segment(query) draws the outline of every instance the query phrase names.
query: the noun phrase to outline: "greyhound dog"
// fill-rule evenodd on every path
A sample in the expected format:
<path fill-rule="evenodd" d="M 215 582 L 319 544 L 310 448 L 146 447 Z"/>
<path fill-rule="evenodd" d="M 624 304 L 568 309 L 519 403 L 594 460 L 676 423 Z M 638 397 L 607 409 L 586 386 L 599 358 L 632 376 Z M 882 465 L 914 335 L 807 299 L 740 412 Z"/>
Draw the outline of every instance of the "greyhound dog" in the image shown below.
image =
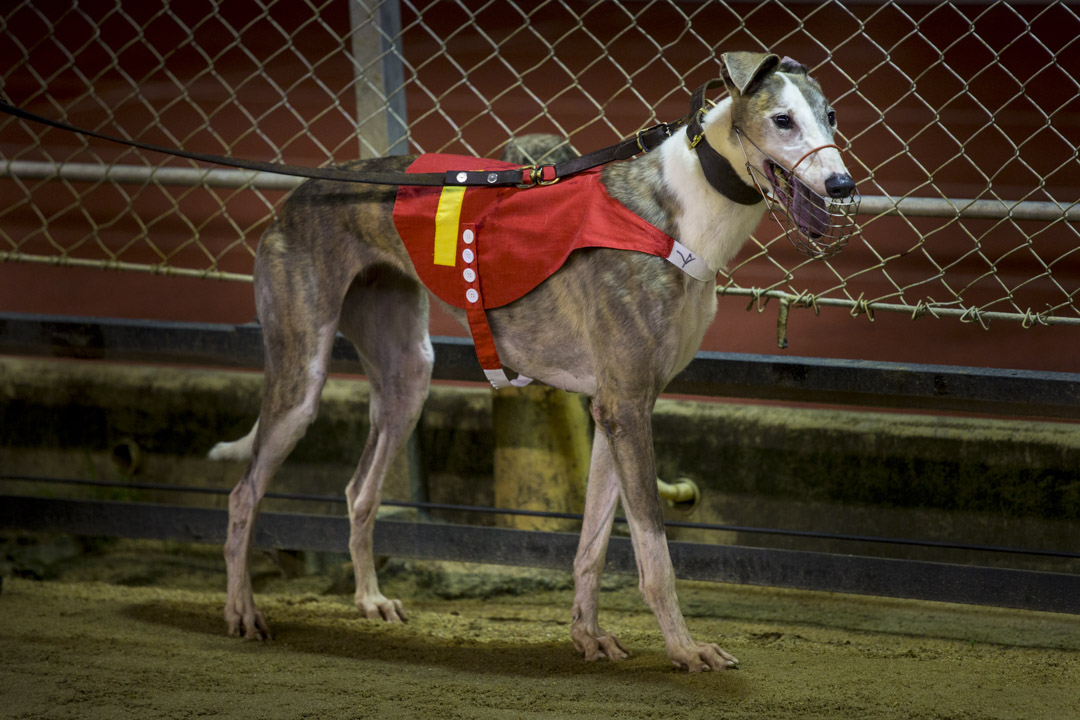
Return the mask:
<path fill-rule="evenodd" d="M 852 196 L 855 187 L 834 144 L 835 114 L 804 66 L 773 54 L 730 52 L 721 57 L 722 79 L 730 95 L 700 114 L 698 124 L 677 129 L 653 151 L 632 160 L 607 165 L 600 176 L 608 194 L 636 215 L 683 245 L 710 268 L 711 279 L 698 279 L 657 255 L 601 248 L 575 250 L 557 272 L 518 300 L 488 312 L 493 343 L 506 366 L 549 385 L 588 395 L 596 424 L 582 530 L 573 569 L 575 585 L 571 632 L 574 647 L 588 660 L 626 658 L 628 650 L 598 622 L 598 588 L 616 505 L 621 498 L 639 570 L 639 589 L 659 624 L 671 663 L 690 672 L 736 668 L 737 659 L 714 644 L 693 639 L 679 607 L 657 491 L 650 415 L 660 392 L 693 357 L 717 309 L 714 274 L 738 252 L 770 205 L 760 199 L 772 190 L 772 207 L 783 207 L 805 237 L 820 238 L 825 195 L 838 200 Z M 268 624 L 254 602 L 247 561 L 258 505 L 273 474 L 315 418 L 336 331 L 340 330 L 356 347 L 370 382 L 371 431 L 357 469 L 346 489 L 351 527 L 349 544 L 356 580 L 355 603 L 364 616 L 396 623 L 407 618 L 401 602 L 380 593 L 372 552 L 373 525 L 389 463 L 413 430 L 429 388 L 434 355 L 428 333 L 429 299 L 392 219 L 396 186 L 346 184 L 317 180 L 304 183 L 291 194 L 258 246 L 254 271 L 255 301 L 265 337 L 265 385 L 259 420 L 244 439 L 215 446 L 211 458 L 248 460 L 246 472 L 230 495 L 228 535 L 224 550 L 228 576 L 225 617 L 230 634 L 254 639 L 269 638 Z M 710 145 L 728 165 L 741 194 L 757 193 L 748 203 L 733 201 L 707 178 L 694 145 Z M 410 158 L 361 160 L 349 167 L 404 172 Z M 800 210 L 799 197 L 817 198 Z M 466 312 L 450 308 L 463 322 Z"/>

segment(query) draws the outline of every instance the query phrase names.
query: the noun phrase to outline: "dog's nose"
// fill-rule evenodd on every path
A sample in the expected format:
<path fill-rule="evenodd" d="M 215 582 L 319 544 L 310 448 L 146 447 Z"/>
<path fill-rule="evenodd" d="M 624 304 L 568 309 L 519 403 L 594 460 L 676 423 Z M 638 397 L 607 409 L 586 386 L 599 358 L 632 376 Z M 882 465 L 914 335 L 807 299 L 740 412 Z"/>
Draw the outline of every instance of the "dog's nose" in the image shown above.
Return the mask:
<path fill-rule="evenodd" d="M 830 176 L 825 180 L 825 187 L 829 195 L 834 198 L 845 198 L 851 195 L 855 188 L 855 184 L 851 176 L 847 173 L 841 174 L 837 173 Z"/>

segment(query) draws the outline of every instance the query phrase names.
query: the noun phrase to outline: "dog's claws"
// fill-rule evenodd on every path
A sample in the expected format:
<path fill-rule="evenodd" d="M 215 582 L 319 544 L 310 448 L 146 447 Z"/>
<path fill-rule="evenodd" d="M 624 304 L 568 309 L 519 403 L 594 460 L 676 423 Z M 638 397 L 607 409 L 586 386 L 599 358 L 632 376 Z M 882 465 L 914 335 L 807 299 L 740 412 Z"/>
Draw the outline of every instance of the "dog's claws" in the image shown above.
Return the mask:
<path fill-rule="evenodd" d="M 371 597 L 357 599 L 356 604 L 361 613 L 369 620 L 381 620 L 391 623 L 408 623 L 408 617 L 400 600 L 396 599 L 391 600 L 380 595 Z"/>
<path fill-rule="evenodd" d="M 669 657 L 675 666 L 693 673 L 708 671 L 721 671 L 738 669 L 739 660 L 712 643 L 695 643 L 690 646 L 669 652 Z"/>
<path fill-rule="evenodd" d="M 572 631 L 572 636 L 575 648 L 583 656 L 586 661 L 593 662 L 604 659 L 619 661 L 627 658 L 631 654 L 621 644 L 615 635 L 599 632 L 594 635 L 585 631 Z"/>
<path fill-rule="evenodd" d="M 240 637 L 246 641 L 272 641 L 272 636 L 264 620 L 260 617 L 249 623 L 242 624 L 234 635 Z"/>
<path fill-rule="evenodd" d="M 269 630 L 268 625 L 262 612 L 252 607 L 251 611 L 237 611 L 227 607 L 225 617 L 228 628 L 229 637 L 236 637 L 246 640 L 253 640 L 268 641 L 273 639 Z"/>
<path fill-rule="evenodd" d="M 585 658 L 591 660 L 597 660 L 602 658 L 606 658 L 612 661 L 619 661 L 627 658 L 630 653 L 621 645 L 616 636 L 612 635 L 606 635 L 596 638 L 598 648 L 593 657 Z"/>
<path fill-rule="evenodd" d="M 228 635 L 234 637 L 246 641 L 270 641 L 273 639 L 271 634 L 264 624 L 257 624 L 250 626 L 242 624 L 238 627 L 230 627 Z"/>

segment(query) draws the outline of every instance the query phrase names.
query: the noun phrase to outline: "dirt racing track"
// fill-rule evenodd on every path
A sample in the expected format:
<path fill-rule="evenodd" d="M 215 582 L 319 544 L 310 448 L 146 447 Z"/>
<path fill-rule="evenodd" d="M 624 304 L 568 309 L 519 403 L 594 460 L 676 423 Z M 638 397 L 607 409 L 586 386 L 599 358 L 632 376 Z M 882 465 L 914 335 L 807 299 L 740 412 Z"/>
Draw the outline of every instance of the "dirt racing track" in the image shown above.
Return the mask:
<path fill-rule="evenodd" d="M 0 595 L 0 692 L 5 718 L 564 718 L 1072 718 L 1080 704 L 1080 619 L 1067 615 L 700 583 L 680 583 L 682 606 L 697 637 L 717 642 L 743 662 L 737 673 L 687 675 L 668 665 L 659 632 L 630 575 L 609 577 L 601 597 L 601 620 L 634 654 L 622 663 L 586 663 L 577 656 L 569 639 L 570 573 L 498 569 L 492 567 L 391 560 L 382 570 L 386 594 L 402 598 L 410 612 L 407 626 L 363 621 L 352 606 L 349 579 L 340 565 L 287 580 L 280 563 L 262 555 L 256 564 L 256 590 L 276 638 L 270 643 L 244 642 L 226 637 L 221 612 L 224 600 L 224 565 L 217 548 L 150 541 L 107 541 L 86 552 L 70 551 L 71 540 L 60 540 L 60 549 L 9 574 Z M 25 557 L 26 538 L 8 537 L 6 559 Z"/>

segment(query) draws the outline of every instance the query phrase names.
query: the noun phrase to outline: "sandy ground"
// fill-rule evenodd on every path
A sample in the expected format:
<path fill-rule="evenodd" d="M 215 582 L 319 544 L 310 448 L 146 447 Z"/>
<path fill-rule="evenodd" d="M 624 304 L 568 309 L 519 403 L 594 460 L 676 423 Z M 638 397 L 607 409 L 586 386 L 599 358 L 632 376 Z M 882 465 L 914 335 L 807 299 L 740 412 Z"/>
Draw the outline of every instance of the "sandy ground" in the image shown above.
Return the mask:
<path fill-rule="evenodd" d="M 577 657 L 568 636 L 570 597 L 568 575 L 391 560 L 384 570 L 384 589 L 407 602 L 411 622 L 395 626 L 361 620 L 352 608 L 345 575 L 335 562 L 326 572 L 289 578 L 266 556 L 257 563 L 256 590 L 276 637 L 271 643 L 245 642 L 225 637 L 221 611 L 224 599 L 223 563 L 216 548 L 124 540 L 51 566 L 44 581 L 8 575 L 0 593 L 0 716 L 7 718 L 570 718 L 1075 718 L 1080 716 L 1080 617 L 848 596 L 693 583 L 680 585 L 683 606 L 696 637 L 716 641 L 743 661 L 739 672 L 688 675 L 668 665 L 654 620 L 642 603 L 631 578 L 612 578 L 602 596 L 602 621 L 635 654 L 622 663 L 587 663 Z"/>

